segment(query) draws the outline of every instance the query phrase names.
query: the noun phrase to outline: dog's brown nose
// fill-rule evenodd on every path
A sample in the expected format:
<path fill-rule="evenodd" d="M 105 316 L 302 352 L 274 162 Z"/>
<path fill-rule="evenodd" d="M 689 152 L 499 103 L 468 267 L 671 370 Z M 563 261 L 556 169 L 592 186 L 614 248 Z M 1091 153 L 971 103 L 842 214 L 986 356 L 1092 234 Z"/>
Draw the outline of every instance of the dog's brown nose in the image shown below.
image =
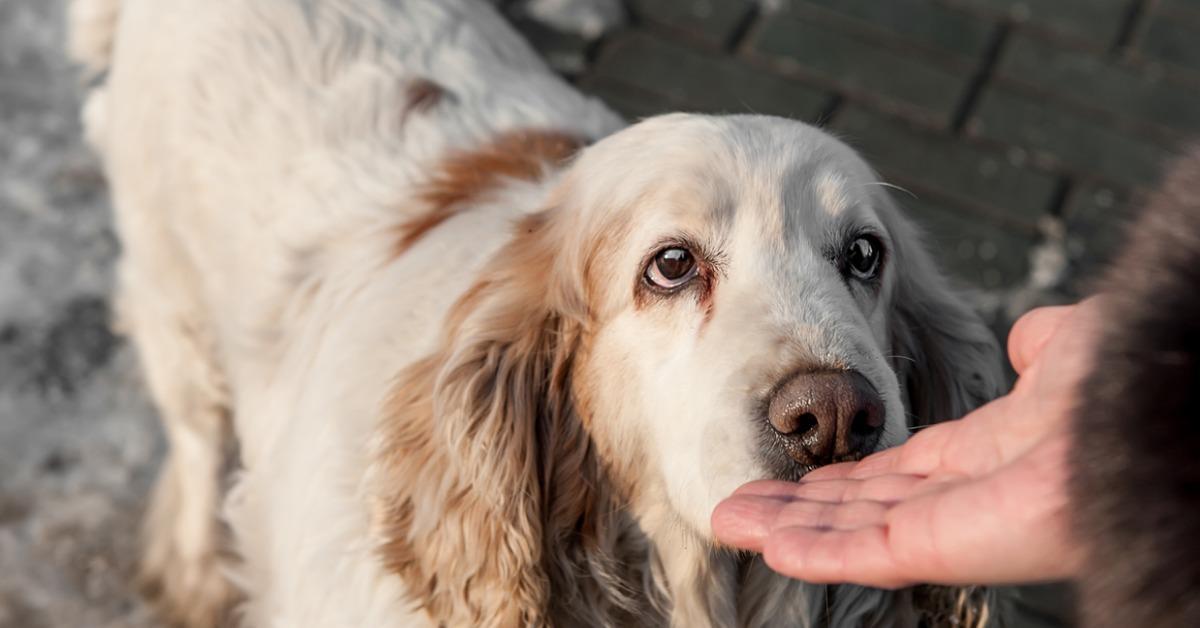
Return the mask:
<path fill-rule="evenodd" d="M 878 393 L 866 378 L 854 371 L 800 373 L 784 383 L 769 401 L 768 418 L 789 456 L 801 464 L 818 465 L 849 459 L 870 451 L 878 442 L 884 421 L 884 408 Z"/>

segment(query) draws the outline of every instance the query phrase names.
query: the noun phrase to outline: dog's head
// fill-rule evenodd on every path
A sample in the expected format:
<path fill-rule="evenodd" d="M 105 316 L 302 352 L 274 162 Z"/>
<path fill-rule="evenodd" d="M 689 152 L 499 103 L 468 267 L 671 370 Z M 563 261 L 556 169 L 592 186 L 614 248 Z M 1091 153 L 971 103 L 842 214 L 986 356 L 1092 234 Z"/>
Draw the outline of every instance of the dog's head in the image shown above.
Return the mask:
<path fill-rule="evenodd" d="M 514 238 L 455 307 L 438 351 L 402 376 L 379 453 L 407 487 L 386 498 L 392 566 L 426 588 L 426 603 L 494 613 L 505 604 L 452 589 L 493 577 L 523 583 L 505 596 L 528 596 L 520 622 L 547 596 L 546 563 L 561 541 L 586 535 L 606 516 L 597 499 L 627 509 L 636 518 L 651 510 L 705 539 L 713 506 L 742 483 L 759 478 L 796 478 L 816 466 L 849 459 L 904 441 L 910 425 L 951 418 L 998 394 L 1002 382 L 996 345 L 985 325 L 948 289 L 909 223 L 901 216 L 869 167 L 849 148 L 816 128 L 775 118 L 674 115 L 647 120 L 587 148 L 563 174 L 545 210 L 522 221 Z M 415 474 L 432 465 L 441 475 L 430 489 L 415 489 Z M 458 574 L 438 571 L 449 561 Z"/>

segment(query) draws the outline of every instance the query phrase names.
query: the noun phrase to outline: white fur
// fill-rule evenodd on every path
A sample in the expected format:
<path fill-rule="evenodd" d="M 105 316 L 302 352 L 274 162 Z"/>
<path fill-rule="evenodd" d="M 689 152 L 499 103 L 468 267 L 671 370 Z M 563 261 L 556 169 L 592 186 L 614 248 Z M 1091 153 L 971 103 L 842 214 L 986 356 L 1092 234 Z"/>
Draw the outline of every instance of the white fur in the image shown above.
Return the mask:
<path fill-rule="evenodd" d="M 600 322 L 583 375 L 600 394 L 596 417 L 616 446 L 640 453 L 641 493 L 628 509 L 657 550 L 678 626 L 721 622 L 712 601 L 704 618 L 682 601 L 688 591 L 737 586 L 730 557 L 710 548 L 709 512 L 740 483 L 764 476 L 749 399 L 799 367 L 858 369 L 873 383 L 887 405 L 886 446 L 906 438 L 905 398 L 913 393 L 896 363 L 894 303 L 918 303 L 933 313 L 957 306 L 868 169 L 852 151 L 816 129 L 780 119 L 669 116 L 632 127 L 557 79 L 489 7 L 466 0 L 254 0 L 123 0 L 107 84 L 87 108 L 88 136 L 105 155 L 124 247 L 120 276 L 119 313 L 138 346 L 172 446 L 150 530 L 148 562 L 177 594 L 225 595 L 214 561 L 220 433 L 225 416 L 232 416 L 243 468 L 226 505 L 242 564 L 231 576 L 246 599 L 246 623 L 259 626 L 433 626 L 378 559 L 370 525 L 369 444 L 396 373 L 431 352 L 448 311 L 509 240 L 512 220 L 560 199 L 571 226 L 562 250 L 609 259 L 589 308 Z M 542 184 L 513 183 L 436 227 L 401 256 L 392 256 L 396 227 L 426 209 L 414 200 L 430 171 L 449 151 L 479 146 L 499 132 L 522 127 L 560 130 L 597 140 L 567 172 Z M 634 306 L 631 300 L 643 259 L 661 238 L 681 233 L 703 240 L 727 260 L 707 323 L 692 301 Z M 849 222 L 882 232 L 898 250 L 878 293 L 845 283 L 825 256 Z M 753 577 L 757 609 L 731 610 L 752 625 L 820 618 L 824 592 L 763 575 Z M 433 79 L 454 97 L 418 115 L 401 116 L 407 86 L 415 79 Z M 964 392 L 955 409 L 995 392 L 996 374 L 980 358 L 983 388 Z M 603 251 L 586 250 L 599 234 L 626 217 L 632 227 Z M 977 321 L 958 316 L 975 348 L 968 357 L 990 356 Z M 899 277 L 911 265 L 928 285 L 918 299 Z M 864 591 L 856 607 L 838 611 L 851 618 L 882 603 Z M 108 55 L 101 43 L 83 43 L 82 54 Z M 79 42 L 106 42 L 94 32 Z"/>

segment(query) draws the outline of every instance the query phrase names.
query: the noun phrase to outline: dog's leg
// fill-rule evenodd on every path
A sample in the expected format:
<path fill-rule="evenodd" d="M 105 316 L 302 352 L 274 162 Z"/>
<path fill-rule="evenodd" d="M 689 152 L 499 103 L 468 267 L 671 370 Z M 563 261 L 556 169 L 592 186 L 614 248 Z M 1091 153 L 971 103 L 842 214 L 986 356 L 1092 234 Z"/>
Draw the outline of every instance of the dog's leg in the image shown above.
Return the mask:
<path fill-rule="evenodd" d="M 222 547 L 218 511 L 224 435 L 228 427 L 228 397 L 214 356 L 212 338 L 199 306 L 193 269 L 189 268 L 165 223 L 168 213 L 149 199 L 152 192 L 165 193 L 155 180 L 132 179 L 114 182 L 114 188 L 128 191 L 117 195 L 118 224 L 125 249 L 122 259 L 118 325 L 131 336 L 139 354 L 147 383 L 160 413 L 170 447 L 145 517 L 141 578 L 168 616 L 189 628 L 218 626 L 234 598 L 233 588 L 221 572 L 220 559 Z M 89 92 L 83 115 L 88 141 L 107 161 L 110 118 L 104 75 L 111 67 L 123 0 L 71 0 L 69 14 L 71 55 L 84 66 L 89 79 L 99 84 Z M 129 137 L 126 147 L 140 144 L 135 137 Z"/>
<path fill-rule="evenodd" d="M 225 436 L 228 429 L 228 400 L 221 373 L 213 357 L 211 337 L 189 300 L 178 298 L 185 283 L 156 281 L 156 285 L 136 285 L 125 273 L 120 315 L 138 350 L 146 379 L 160 412 L 170 448 L 146 514 L 141 575 L 149 593 L 171 618 L 190 628 L 220 625 L 235 595 L 221 568 L 222 536 L 218 514 Z M 155 279 L 161 280 L 170 275 L 161 265 L 155 268 Z"/>

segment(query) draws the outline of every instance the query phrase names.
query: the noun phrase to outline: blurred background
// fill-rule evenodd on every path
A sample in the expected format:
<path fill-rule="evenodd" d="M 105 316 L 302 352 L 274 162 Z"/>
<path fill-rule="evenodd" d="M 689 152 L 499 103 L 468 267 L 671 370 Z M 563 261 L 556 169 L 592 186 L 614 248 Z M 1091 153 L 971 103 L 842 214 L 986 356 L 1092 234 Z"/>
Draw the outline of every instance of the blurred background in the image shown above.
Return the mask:
<path fill-rule="evenodd" d="M 971 290 L 1002 341 L 1012 320 L 1031 307 L 1083 296 L 1118 244 L 1120 228 L 1177 149 L 1200 125 L 1200 0 L 493 0 L 558 73 L 632 119 L 672 110 L 783 115 L 823 125 L 858 148 L 899 191 L 897 200 L 925 227 L 943 267 Z M 0 627 L 156 625 L 128 582 L 134 560 L 137 519 L 163 447 L 128 345 L 110 330 L 107 300 L 118 245 L 111 230 L 103 174 L 81 142 L 77 113 L 83 86 L 63 53 L 65 0 L 0 0 Z"/>

